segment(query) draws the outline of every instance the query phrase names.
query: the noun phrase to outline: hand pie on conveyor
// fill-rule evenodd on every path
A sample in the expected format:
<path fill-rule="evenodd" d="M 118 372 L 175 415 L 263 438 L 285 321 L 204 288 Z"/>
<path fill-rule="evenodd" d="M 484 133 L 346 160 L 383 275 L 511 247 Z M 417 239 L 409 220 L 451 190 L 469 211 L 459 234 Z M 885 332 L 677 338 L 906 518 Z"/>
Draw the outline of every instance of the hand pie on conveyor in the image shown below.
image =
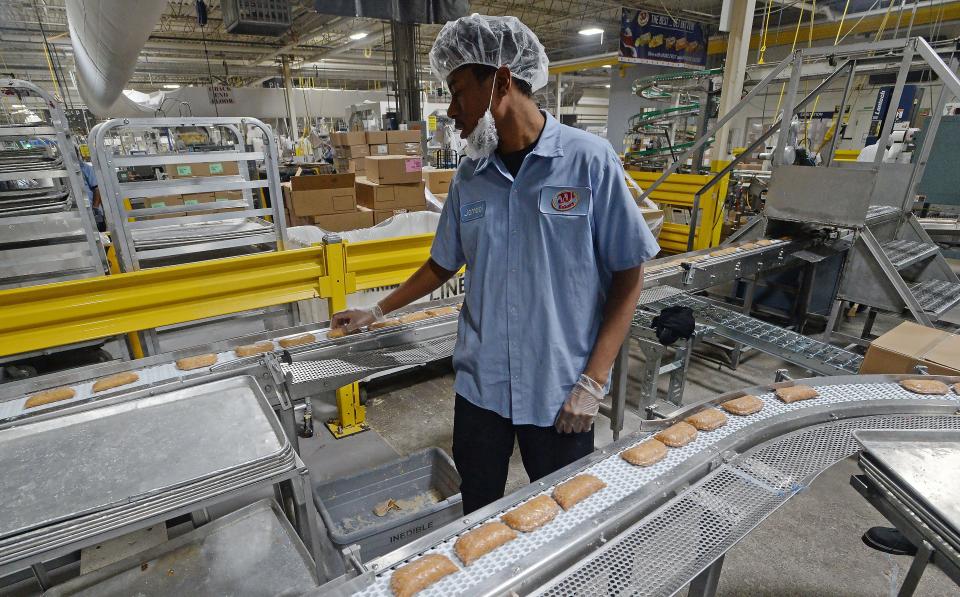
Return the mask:
<path fill-rule="evenodd" d="M 569 510 L 578 503 L 600 490 L 606 487 L 606 483 L 595 476 L 590 474 L 581 474 L 565 482 L 560 484 L 554 489 L 553 496 L 554 500 L 565 510 Z"/>
<path fill-rule="evenodd" d="M 709 408 L 700 411 L 686 418 L 685 421 L 694 426 L 699 431 L 713 431 L 725 425 L 727 421 L 727 416 L 720 410 L 713 408 Z"/>
<path fill-rule="evenodd" d="M 316 342 L 317 340 L 316 335 L 309 333 L 289 338 L 280 339 L 278 342 L 282 348 L 286 348 L 295 347 Z"/>
<path fill-rule="evenodd" d="M 763 401 L 752 395 L 745 395 L 743 396 L 729 400 L 721 404 L 721 408 L 729 413 L 740 416 L 746 416 L 754 414 L 763 408 Z"/>
<path fill-rule="evenodd" d="M 367 328 L 372 331 L 374 330 L 398 326 L 402 325 L 401 321 L 396 318 L 385 319 L 385 320 L 372 323 Z"/>
<path fill-rule="evenodd" d="M 349 334 L 348 333 L 346 327 L 339 327 L 341 328 L 330 329 L 327 334 L 328 339 L 334 339 L 343 337 Z M 349 333 L 355 333 L 354 331 Z"/>
<path fill-rule="evenodd" d="M 125 385 L 133 383 L 139 380 L 139 375 L 134 372 L 123 372 L 97 380 L 93 385 L 93 392 L 97 393 Z"/>
<path fill-rule="evenodd" d="M 655 435 L 655 438 L 670 447 L 677 448 L 687 445 L 697 437 L 697 429 L 692 425 L 686 422 L 679 422 L 666 429 L 661 431 Z"/>
<path fill-rule="evenodd" d="M 561 509 L 549 495 L 541 494 L 501 516 L 501 520 L 510 527 L 515 530 L 523 532 L 530 532 L 552 520 Z"/>
<path fill-rule="evenodd" d="M 272 352 L 274 349 L 274 344 L 270 341 L 264 341 L 249 345 L 238 346 L 234 351 L 237 357 L 246 357 L 268 352 Z"/>
<path fill-rule="evenodd" d="M 439 307 L 441 308 L 430 309 L 425 312 L 431 317 L 437 317 L 446 315 L 455 314 L 458 310 L 453 306 Z"/>
<path fill-rule="evenodd" d="M 421 557 L 412 562 L 397 569 L 393 572 L 390 583 L 391 589 L 396 597 L 409 597 L 435 583 L 444 577 L 459 570 L 455 564 L 446 556 L 438 554 L 429 554 Z"/>
<path fill-rule="evenodd" d="M 764 238 L 757 241 L 756 240 L 756 245 L 759 246 L 763 247 L 764 246 L 768 246 L 774 244 L 776 241 L 769 239 Z"/>
<path fill-rule="evenodd" d="M 61 387 L 43 391 L 33 395 L 25 402 L 24 408 L 28 409 L 56 402 L 73 398 L 76 394 L 75 389 L 68 387 Z"/>
<path fill-rule="evenodd" d="M 799 401 L 815 398 L 820 394 L 814 389 L 805 385 L 797 385 L 793 386 L 775 389 L 775 393 L 779 399 L 788 404 Z"/>
<path fill-rule="evenodd" d="M 703 260 L 709 258 L 710 255 L 702 254 L 700 255 L 692 256 L 688 258 L 684 258 L 680 261 L 682 262 L 695 263 Z"/>
<path fill-rule="evenodd" d="M 405 324 L 423 320 L 427 319 L 431 317 L 428 313 L 423 311 L 411 313 L 403 315 L 398 318 L 400 322 Z"/>
<path fill-rule="evenodd" d="M 455 553 L 464 564 L 469 565 L 484 555 L 517 537 L 516 531 L 501 522 L 495 521 L 483 525 L 466 533 L 457 539 L 453 548 Z"/>
<path fill-rule="evenodd" d="M 198 355 L 180 359 L 175 362 L 177 368 L 186 371 L 214 365 L 217 361 L 217 355 L 212 353 L 208 353 L 210 354 Z"/>
<path fill-rule="evenodd" d="M 742 250 L 750 250 L 755 248 L 758 246 L 757 243 L 752 242 L 748 242 L 738 246 Z"/>
<path fill-rule="evenodd" d="M 928 395 L 946 395 L 949 391 L 949 386 L 942 381 L 929 379 L 906 379 L 899 382 L 900 386 L 909 391 L 914 393 Z"/>
<path fill-rule="evenodd" d="M 736 253 L 740 250 L 738 247 L 730 247 L 722 249 L 710 253 L 710 257 L 719 257 L 728 255 Z"/>
<path fill-rule="evenodd" d="M 960 394 L 960 382 L 953 384 L 953 389 L 955 393 Z"/>
<path fill-rule="evenodd" d="M 649 439 L 621 453 L 620 457 L 633 465 L 642 467 L 651 466 L 664 458 L 667 453 L 667 448 L 663 443 L 656 439 Z"/>

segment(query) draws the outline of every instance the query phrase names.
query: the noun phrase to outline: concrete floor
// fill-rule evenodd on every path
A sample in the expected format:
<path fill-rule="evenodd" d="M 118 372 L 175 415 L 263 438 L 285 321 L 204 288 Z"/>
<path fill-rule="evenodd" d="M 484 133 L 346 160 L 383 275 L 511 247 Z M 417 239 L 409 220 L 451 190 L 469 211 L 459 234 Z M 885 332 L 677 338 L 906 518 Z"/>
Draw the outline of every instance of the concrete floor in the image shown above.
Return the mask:
<path fill-rule="evenodd" d="M 868 527 L 885 524 L 885 519 L 849 486 L 850 475 L 859 471 L 853 459 L 842 462 L 822 474 L 808 490 L 796 496 L 727 554 L 718 594 L 728 596 L 816 595 L 857 596 L 895 595 L 910 564 L 910 558 L 885 555 L 863 546 L 859 537 Z M 404 455 L 432 445 L 451 451 L 453 410 L 453 373 L 447 360 L 401 375 L 368 383 L 367 409 L 369 425 L 393 450 Z M 795 377 L 804 377 L 802 370 L 762 353 L 750 353 L 735 372 L 694 356 L 689 370 L 684 401 L 692 402 L 727 391 L 773 381 L 774 370 L 787 367 Z M 960 591 L 939 569 L 928 567 L 916 595 L 959 595 Z M 514 451 L 507 487 L 508 494 L 529 482 L 519 459 L 519 450 Z M 608 420 L 601 416 L 597 422 L 597 447 L 612 441 Z M 881 334 L 899 321 L 880 316 L 873 331 Z M 636 429 L 639 418 L 634 413 L 627 416 L 625 433 Z M 844 324 L 849 331 L 862 324 L 862 314 L 858 320 Z M 637 350 L 632 361 L 637 364 L 642 357 Z"/>

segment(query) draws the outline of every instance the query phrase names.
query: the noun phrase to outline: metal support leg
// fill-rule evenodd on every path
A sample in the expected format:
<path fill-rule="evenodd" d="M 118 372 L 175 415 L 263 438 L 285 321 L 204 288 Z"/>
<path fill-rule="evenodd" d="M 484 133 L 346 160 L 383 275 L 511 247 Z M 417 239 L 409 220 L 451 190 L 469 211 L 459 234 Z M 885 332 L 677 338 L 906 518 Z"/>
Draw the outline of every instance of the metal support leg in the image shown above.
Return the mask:
<path fill-rule="evenodd" d="M 30 566 L 37 582 L 42 590 L 45 591 L 53 586 L 53 583 L 49 576 L 43 563 L 38 563 Z"/>
<path fill-rule="evenodd" d="M 921 577 L 933 554 L 933 548 L 927 541 L 923 541 L 919 546 L 903 583 L 898 593 L 898 597 L 911 597 L 914 593 L 917 587 Z"/>
<path fill-rule="evenodd" d="M 692 353 L 695 340 L 695 336 L 693 335 L 685 340 L 683 345 L 677 348 L 677 352 L 675 356 L 675 362 L 677 366 L 670 372 L 670 376 L 667 394 L 667 400 L 674 405 L 680 406 L 682 403 L 686 374 Z"/>
<path fill-rule="evenodd" d="M 840 299 L 835 299 L 832 306 L 823 334 L 821 336 L 821 341 L 828 343 L 830 342 L 833 334 L 836 330 L 844 301 Z"/>
<path fill-rule="evenodd" d="M 278 408 L 278 417 L 287 436 L 295 451 L 299 454 L 300 450 L 298 432 L 295 414 L 295 409 L 292 403 L 287 407 L 280 405 Z"/>
<path fill-rule="evenodd" d="M 284 482 L 280 484 L 280 491 L 283 496 L 282 504 L 296 531 L 313 558 L 317 568 L 317 574 L 321 579 L 333 577 L 333 571 L 327 569 L 326 560 L 321 552 L 317 523 L 317 515 L 313 504 L 312 487 L 307 469 L 300 469 L 299 478 Z"/>
<path fill-rule="evenodd" d="M 716 561 L 691 581 L 689 590 L 688 597 L 713 597 L 716 593 L 724 560 L 724 556 L 720 556 Z"/>
<path fill-rule="evenodd" d="M 637 406 L 638 413 L 643 417 L 648 408 L 654 404 L 658 395 L 658 380 L 664 349 L 659 343 L 644 339 L 637 339 L 645 358 L 641 375 L 639 402 Z"/>
<path fill-rule="evenodd" d="M 867 316 L 862 329 L 861 336 L 862 339 L 867 340 L 870 338 L 872 332 L 872 328 L 875 322 L 877 314 L 877 310 L 873 308 L 868 308 Z"/>
<path fill-rule="evenodd" d="M 612 405 L 609 417 L 614 441 L 618 439 L 624 426 L 624 415 L 626 404 L 626 397 L 629 366 L 630 336 L 628 335 L 623 342 L 613 367 L 611 391 Z"/>
<path fill-rule="evenodd" d="M 754 301 L 757 282 L 757 276 L 752 277 L 744 280 L 746 284 L 744 292 L 744 303 L 741 311 L 744 315 L 749 317 L 751 312 Z M 730 360 L 730 366 L 732 370 L 736 370 L 743 352 L 743 345 L 739 343 L 734 343 L 734 347 L 729 356 Z"/>

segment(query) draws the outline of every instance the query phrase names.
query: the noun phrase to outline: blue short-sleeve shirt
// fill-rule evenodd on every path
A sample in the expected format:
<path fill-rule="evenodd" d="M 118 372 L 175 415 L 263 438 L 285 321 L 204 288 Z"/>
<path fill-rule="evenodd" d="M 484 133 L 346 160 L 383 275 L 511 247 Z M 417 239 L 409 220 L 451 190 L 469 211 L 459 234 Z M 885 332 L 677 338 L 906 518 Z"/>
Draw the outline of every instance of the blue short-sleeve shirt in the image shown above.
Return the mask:
<path fill-rule="evenodd" d="M 466 264 L 466 296 L 461 314 L 453 363 L 456 372 L 455 391 L 469 401 L 520 424 L 550 426 L 587 363 L 597 337 L 613 272 L 636 267 L 660 251 L 625 183 L 623 167 L 607 140 L 559 123 L 546 112 L 546 122 L 537 145 L 525 159 L 515 181 L 496 154 L 478 161 L 463 159 L 451 185 L 431 250 L 431 257 L 440 267 L 454 272 Z"/>

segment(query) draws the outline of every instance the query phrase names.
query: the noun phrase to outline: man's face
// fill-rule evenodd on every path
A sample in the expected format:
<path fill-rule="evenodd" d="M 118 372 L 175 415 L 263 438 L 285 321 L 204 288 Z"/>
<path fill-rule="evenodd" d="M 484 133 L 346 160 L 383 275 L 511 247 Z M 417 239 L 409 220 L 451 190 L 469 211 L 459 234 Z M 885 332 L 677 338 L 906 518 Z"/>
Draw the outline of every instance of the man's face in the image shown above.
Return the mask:
<path fill-rule="evenodd" d="M 460 131 L 460 137 L 466 139 L 474 129 L 488 107 L 493 79 L 493 74 L 482 80 L 478 80 L 470 67 L 461 67 L 450 74 L 446 80 L 451 94 L 451 100 L 448 110 L 448 116 L 454 120 L 456 126 Z"/>

